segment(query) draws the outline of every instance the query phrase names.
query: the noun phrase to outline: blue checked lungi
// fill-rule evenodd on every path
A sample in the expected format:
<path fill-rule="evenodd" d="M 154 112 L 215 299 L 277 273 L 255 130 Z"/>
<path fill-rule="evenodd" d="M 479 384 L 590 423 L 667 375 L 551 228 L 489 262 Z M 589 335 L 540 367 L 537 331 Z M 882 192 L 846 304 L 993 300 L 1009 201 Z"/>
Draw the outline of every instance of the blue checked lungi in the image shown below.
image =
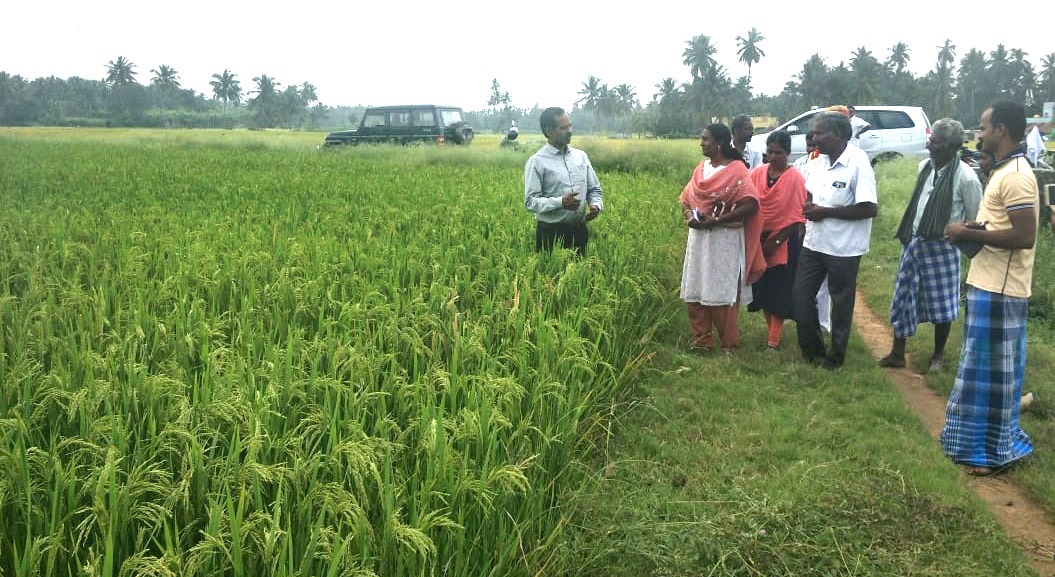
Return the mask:
<path fill-rule="evenodd" d="M 958 316 L 960 293 L 960 255 L 957 249 L 944 240 L 929 240 L 914 236 L 908 246 L 903 249 L 899 263 L 899 267 L 890 308 L 890 321 L 896 338 L 906 338 L 915 335 L 919 323 L 928 322 L 936 324 L 953 322 Z"/>
<path fill-rule="evenodd" d="M 947 405 L 945 426 L 941 435 L 942 450 L 955 462 L 977 467 L 1000 468 L 1029 455 L 1033 449 L 1030 439 L 1019 425 L 1020 400 L 1026 363 L 1026 327 L 1028 302 L 1026 298 L 1009 297 L 969 286 L 963 345 L 955 382 Z"/>

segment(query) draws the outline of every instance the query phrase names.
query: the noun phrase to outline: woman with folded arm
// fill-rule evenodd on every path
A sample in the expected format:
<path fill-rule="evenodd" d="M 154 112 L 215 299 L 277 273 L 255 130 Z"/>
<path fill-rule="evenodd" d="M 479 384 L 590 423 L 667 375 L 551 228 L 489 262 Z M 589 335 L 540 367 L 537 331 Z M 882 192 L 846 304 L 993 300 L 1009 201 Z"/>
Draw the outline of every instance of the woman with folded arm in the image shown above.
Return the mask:
<path fill-rule="evenodd" d="M 784 320 L 794 316 L 791 295 L 796 261 L 799 253 L 805 220 L 802 209 L 806 199 L 805 181 L 801 173 L 788 165 L 791 142 L 790 134 L 782 130 L 771 132 L 766 141 L 767 162 L 751 171 L 752 182 L 757 192 L 762 218 L 761 246 L 766 263 L 765 273 L 752 286 L 752 300 L 747 309 L 752 311 L 763 310 L 768 330 L 767 346 L 774 349 L 780 346 Z"/>

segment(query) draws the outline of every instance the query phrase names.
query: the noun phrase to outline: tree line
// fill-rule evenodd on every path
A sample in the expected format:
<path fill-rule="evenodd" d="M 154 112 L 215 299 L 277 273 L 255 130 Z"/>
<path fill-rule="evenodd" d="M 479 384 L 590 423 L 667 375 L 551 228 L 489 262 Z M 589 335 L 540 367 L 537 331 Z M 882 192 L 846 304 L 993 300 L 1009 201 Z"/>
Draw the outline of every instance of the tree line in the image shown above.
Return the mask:
<path fill-rule="evenodd" d="M 282 128 L 297 129 L 350 124 L 362 113 L 360 107 L 328 107 L 319 102 L 315 86 L 308 82 L 284 86 L 273 77 L 263 74 L 252 78 L 253 87 L 247 91 L 236 74 L 227 69 L 211 75 L 212 98 L 182 87 L 178 71 L 174 67 L 163 64 L 149 71 L 152 75 L 147 85 L 138 83 L 136 64 L 122 56 L 106 64 L 107 75 L 101 80 L 48 77 L 29 81 L 19 76 L 0 71 L 0 125 L 160 126 L 165 127 L 217 127 Z"/>
<path fill-rule="evenodd" d="M 916 105 L 924 107 L 932 119 L 951 116 L 972 127 L 990 102 L 1003 98 L 1023 103 L 1029 116 L 1041 114 L 1043 102 L 1055 101 L 1055 51 L 1042 57 L 1039 69 L 1034 67 L 1023 50 L 1001 45 L 987 53 L 973 47 L 958 58 L 957 47 L 948 40 L 936 48 L 935 67 L 920 77 L 907 70 L 912 55 L 908 45 L 900 41 L 879 55 L 862 46 L 853 51 L 849 61 L 830 66 L 818 52 L 811 56 L 776 95 L 752 94 L 751 69 L 765 58 L 763 34 L 754 28 L 736 39 L 738 59 L 747 67 L 747 75 L 732 79 L 730 72 L 716 61 L 717 50 L 709 35 L 698 35 L 686 41 L 681 62 L 689 69 L 687 82 L 668 77 L 655 84 L 650 100 L 642 103 L 635 88 L 625 84 L 611 85 L 592 75 L 581 84 L 574 110 L 577 129 L 615 133 L 647 133 L 659 136 L 695 136 L 703 124 L 745 113 L 786 119 L 812 107 L 833 104 L 869 105 L 874 104 Z M 492 117 L 512 117 L 527 111 L 511 107 L 506 93 L 506 107 L 489 109 Z"/>
<path fill-rule="evenodd" d="M 659 136 L 695 136 L 702 124 L 744 113 L 785 119 L 812 107 L 836 103 L 922 105 L 932 118 L 953 117 L 971 127 L 989 102 L 1002 97 L 1022 103 L 1030 116 L 1040 114 L 1043 102 L 1055 101 L 1055 52 L 1042 56 L 1039 67 L 1034 67 L 1025 51 L 1000 44 L 991 53 L 972 48 L 961 54 L 949 39 L 935 49 L 935 65 L 920 77 L 907 70 L 912 51 L 903 41 L 877 54 L 862 46 L 852 52 L 850 59 L 831 66 L 818 52 L 811 56 L 776 95 L 754 94 L 751 85 L 752 67 L 764 63 L 763 34 L 754 28 L 736 39 L 738 60 L 747 67 L 747 74 L 736 78 L 716 60 L 717 49 L 709 36 L 701 34 L 687 40 L 680 59 L 688 69 L 687 81 L 667 77 L 656 83 L 649 99 L 643 103 L 637 89 L 625 83 L 611 84 L 591 75 L 580 85 L 574 109 L 577 130 L 610 133 L 647 133 Z M 200 126 L 306 129 L 355 125 L 362 108 L 326 106 L 320 102 L 315 86 L 308 82 L 283 86 L 274 78 L 263 74 L 252 78 L 253 87 L 246 91 L 237 75 L 227 69 L 212 75 L 210 97 L 181 87 L 178 70 L 165 64 L 152 69 L 148 85 L 139 84 L 135 64 L 121 56 L 106 65 L 107 75 L 101 80 L 41 78 L 32 81 L 0 71 L 0 125 L 37 125 Z M 467 113 L 478 131 L 504 132 L 514 120 L 523 128 L 533 131 L 538 110 L 515 107 L 496 77 L 486 109 Z"/>

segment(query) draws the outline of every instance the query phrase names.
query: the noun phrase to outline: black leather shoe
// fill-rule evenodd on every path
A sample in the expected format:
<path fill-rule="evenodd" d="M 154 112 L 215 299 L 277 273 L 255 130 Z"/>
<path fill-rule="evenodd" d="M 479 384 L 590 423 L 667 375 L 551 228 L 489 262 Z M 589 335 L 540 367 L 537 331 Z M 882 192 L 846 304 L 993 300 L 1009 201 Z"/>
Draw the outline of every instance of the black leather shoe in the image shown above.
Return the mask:
<path fill-rule="evenodd" d="M 834 360 L 830 358 L 825 358 L 820 365 L 823 369 L 833 371 L 841 367 L 842 363 Z"/>

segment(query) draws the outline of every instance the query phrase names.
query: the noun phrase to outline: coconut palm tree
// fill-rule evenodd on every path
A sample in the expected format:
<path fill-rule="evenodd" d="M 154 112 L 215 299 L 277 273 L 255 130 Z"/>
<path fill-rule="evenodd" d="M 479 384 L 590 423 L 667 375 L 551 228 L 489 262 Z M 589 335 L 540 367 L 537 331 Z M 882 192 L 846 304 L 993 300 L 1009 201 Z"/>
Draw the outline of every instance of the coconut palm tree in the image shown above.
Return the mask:
<path fill-rule="evenodd" d="M 873 101 L 878 92 L 879 87 L 877 84 L 881 78 L 882 67 L 876 58 L 862 45 L 853 53 L 850 62 L 854 86 L 852 88 L 852 96 L 855 103 L 867 103 Z"/>
<path fill-rule="evenodd" d="M 688 118 L 680 104 L 682 94 L 675 79 L 667 77 L 654 86 L 659 91 L 653 95 L 653 100 L 649 107 L 654 110 L 654 117 L 653 131 L 658 135 L 670 135 L 683 132 L 687 129 L 682 120 Z"/>
<path fill-rule="evenodd" d="M 932 110 L 942 117 L 952 116 L 954 112 L 954 104 L 952 99 L 953 91 L 953 64 L 955 60 L 955 53 L 956 47 L 947 39 L 942 46 L 936 47 L 939 49 L 936 68 L 933 74 L 933 101 Z"/>
<path fill-rule="evenodd" d="M 257 88 L 249 93 L 257 95 L 247 101 L 248 108 L 253 111 L 254 124 L 259 128 L 267 128 L 275 126 L 276 119 L 280 119 L 282 115 L 282 105 L 280 101 L 278 87 L 281 85 L 269 76 L 263 74 L 253 78 Z"/>
<path fill-rule="evenodd" d="M 1038 97 L 1042 102 L 1055 101 L 1055 51 L 1043 57 L 1041 63 L 1041 71 Z"/>
<path fill-rule="evenodd" d="M 906 70 L 910 58 L 909 54 L 910 50 L 905 42 L 899 42 L 890 48 L 890 54 L 884 63 L 887 75 L 890 79 L 890 83 L 884 83 L 880 92 L 881 100 L 888 102 L 903 102 L 909 100 L 908 93 L 912 91 L 913 78 Z"/>
<path fill-rule="evenodd" d="M 748 69 L 747 82 L 750 84 L 752 65 L 759 62 L 761 58 L 765 56 L 765 52 L 757 45 L 764 40 L 764 36 L 753 26 L 747 34 L 747 37 L 737 36 L 736 40 L 739 47 L 738 52 L 739 56 L 739 60 L 747 65 Z"/>
<path fill-rule="evenodd" d="M 956 84 L 958 93 L 958 117 L 971 121 L 980 118 L 982 104 L 989 100 L 987 85 L 990 76 L 987 74 L 988 62 L 986 54 L 977 49 L 971 49 L 961 60 Z"/>
<path fill-rule="evenodd" d="M 116 61 L 110 60 L 107 65 L 108 73 L 104 80 L 113 86 L 131 84 L 135 83 L 135 64 L 121 56 L 119 56 Z"/>
<path fill-rule="evenodd" d="M 956 48 L 949 39 L 946 39 L 943 46 L 939 47 L 938 60 L 938 67 L 942 68 L 943 66 L 949 69 L 955 60 L 955 54 Z"/>
<path fill-rule="evenodd" d="M 797 76 L 804 106 L 815 106 L 827 103 L 827 86 L 828 68 L 819 54 L 814 53 L 807 61 Z"/>
<path fill-rule="evenodd" d="M 299 90 L 299 93 L 302 99 L 307 105 L 318 101 L 317 91 L 315 86 L 308 82 L 303 82 Z"/>
<path fill-rule="evenodd" d="M 617 86 L 611 91 L 618 104 L 617 109 L 620 114 L 625 114 L 630 112 L 638 105 L 637 96 L 633 88 L 625 83 Z"/>
<path fill-rule="evenodd" d="M 653 101 L 663 104 L 678 94 L 678 87 L 676 81 L 672 78 L 669 77 L 664 79 L 654 87 L 659 91 L 653 95 Z"/>
<path fill-rule="evenodd" d="M 151 85 L 169 89 L 177 89 L 181 87 L 179 80 L 179 73 L 173 68 L 166 65 L 161 65 L 156 69 L 150 71 L 155 75 L 151 80 Z"/>
<path fill-rule="evenodd" d="M 901 75 L 904 71 L 910 59 L 909 54 L 910 50 L 905 42 L 899 42 L 890 49 L 891 53 L 887 61 L 888 68 L 896 75 Z"/>
<path fill-rule="evenodd" d="M 240 86 L 240 82 L 236 79 L 237 74 L 231 73 L 226 69 L 221 73 L 215 73 L 211 76 L 215 79 L 210 82 L 213 92 L 215 98 L 222 101 L 224 114 L 226 114 L 226 107 L 229 102 L 240 103 L 242 98 L 242 90 Z"/>
<path fill-rule="evenodd" d="M 683 63 L 689 67 L 692 77 L 696 79 L 704 77 L 710 69 L 711 69 L 717 64 L 713 56 L 716 52 L 716 48 L 712 44 L 709 36 L 701 34 L 693 37 L 692 39 L 685 42 L 687 46 L 683 53 Z"/>
<path fill-rule="evenodd" d="M 596 109 L 607 92 L 607 86 L 602 86 L 600 78 L 590 75 L 586 82 L 582 82 L 582 89 L 577 93 L 583 97 L 576 102 L 581 104 L 584 110 Z"/>
<path fill-rule="evenodd" d="M 1029 108 L 1033 104 L 1036 90 L 1037 78 L 1032 65 L 1026 59 L 1027 53 L 1017 48 L 1010 51 L 1009 73 L 1010 83 L 1010 96 L 1012 100 L 1020 102 Z"/>
<path fill-rule="evenodd" d="M 724 67 L 716 65 L 706 70 L 704 77 L 694 80 L 692 86 L 695 109 L 700 111 L 700 118 L 703 123 L 709 124 L 719 118 L 732 115 L 739 111 L 730 109 L 730 94 L 733 86 Z"/>
<path fill-rule="evenodd" d="M 1011 71 L 1009 59 L 1010 55 L 1004 44 L 998 44 L 997 48 L 989 53 L 989 65 L 987 70 L 993 87 L 998 87 L 1002 94 L 1009 92 L 1011 77 Z"/>
<path fill-rule="evenodd" d="M 249 93 L 257 95 L 251 101 L 259 104 L 268 102 L 274 98 L 278 93 L 278 88 L 281 84 L 277 82 L 270 76 L 263 74 L 252 79 L 256 84 L 257 88 Z"/>

